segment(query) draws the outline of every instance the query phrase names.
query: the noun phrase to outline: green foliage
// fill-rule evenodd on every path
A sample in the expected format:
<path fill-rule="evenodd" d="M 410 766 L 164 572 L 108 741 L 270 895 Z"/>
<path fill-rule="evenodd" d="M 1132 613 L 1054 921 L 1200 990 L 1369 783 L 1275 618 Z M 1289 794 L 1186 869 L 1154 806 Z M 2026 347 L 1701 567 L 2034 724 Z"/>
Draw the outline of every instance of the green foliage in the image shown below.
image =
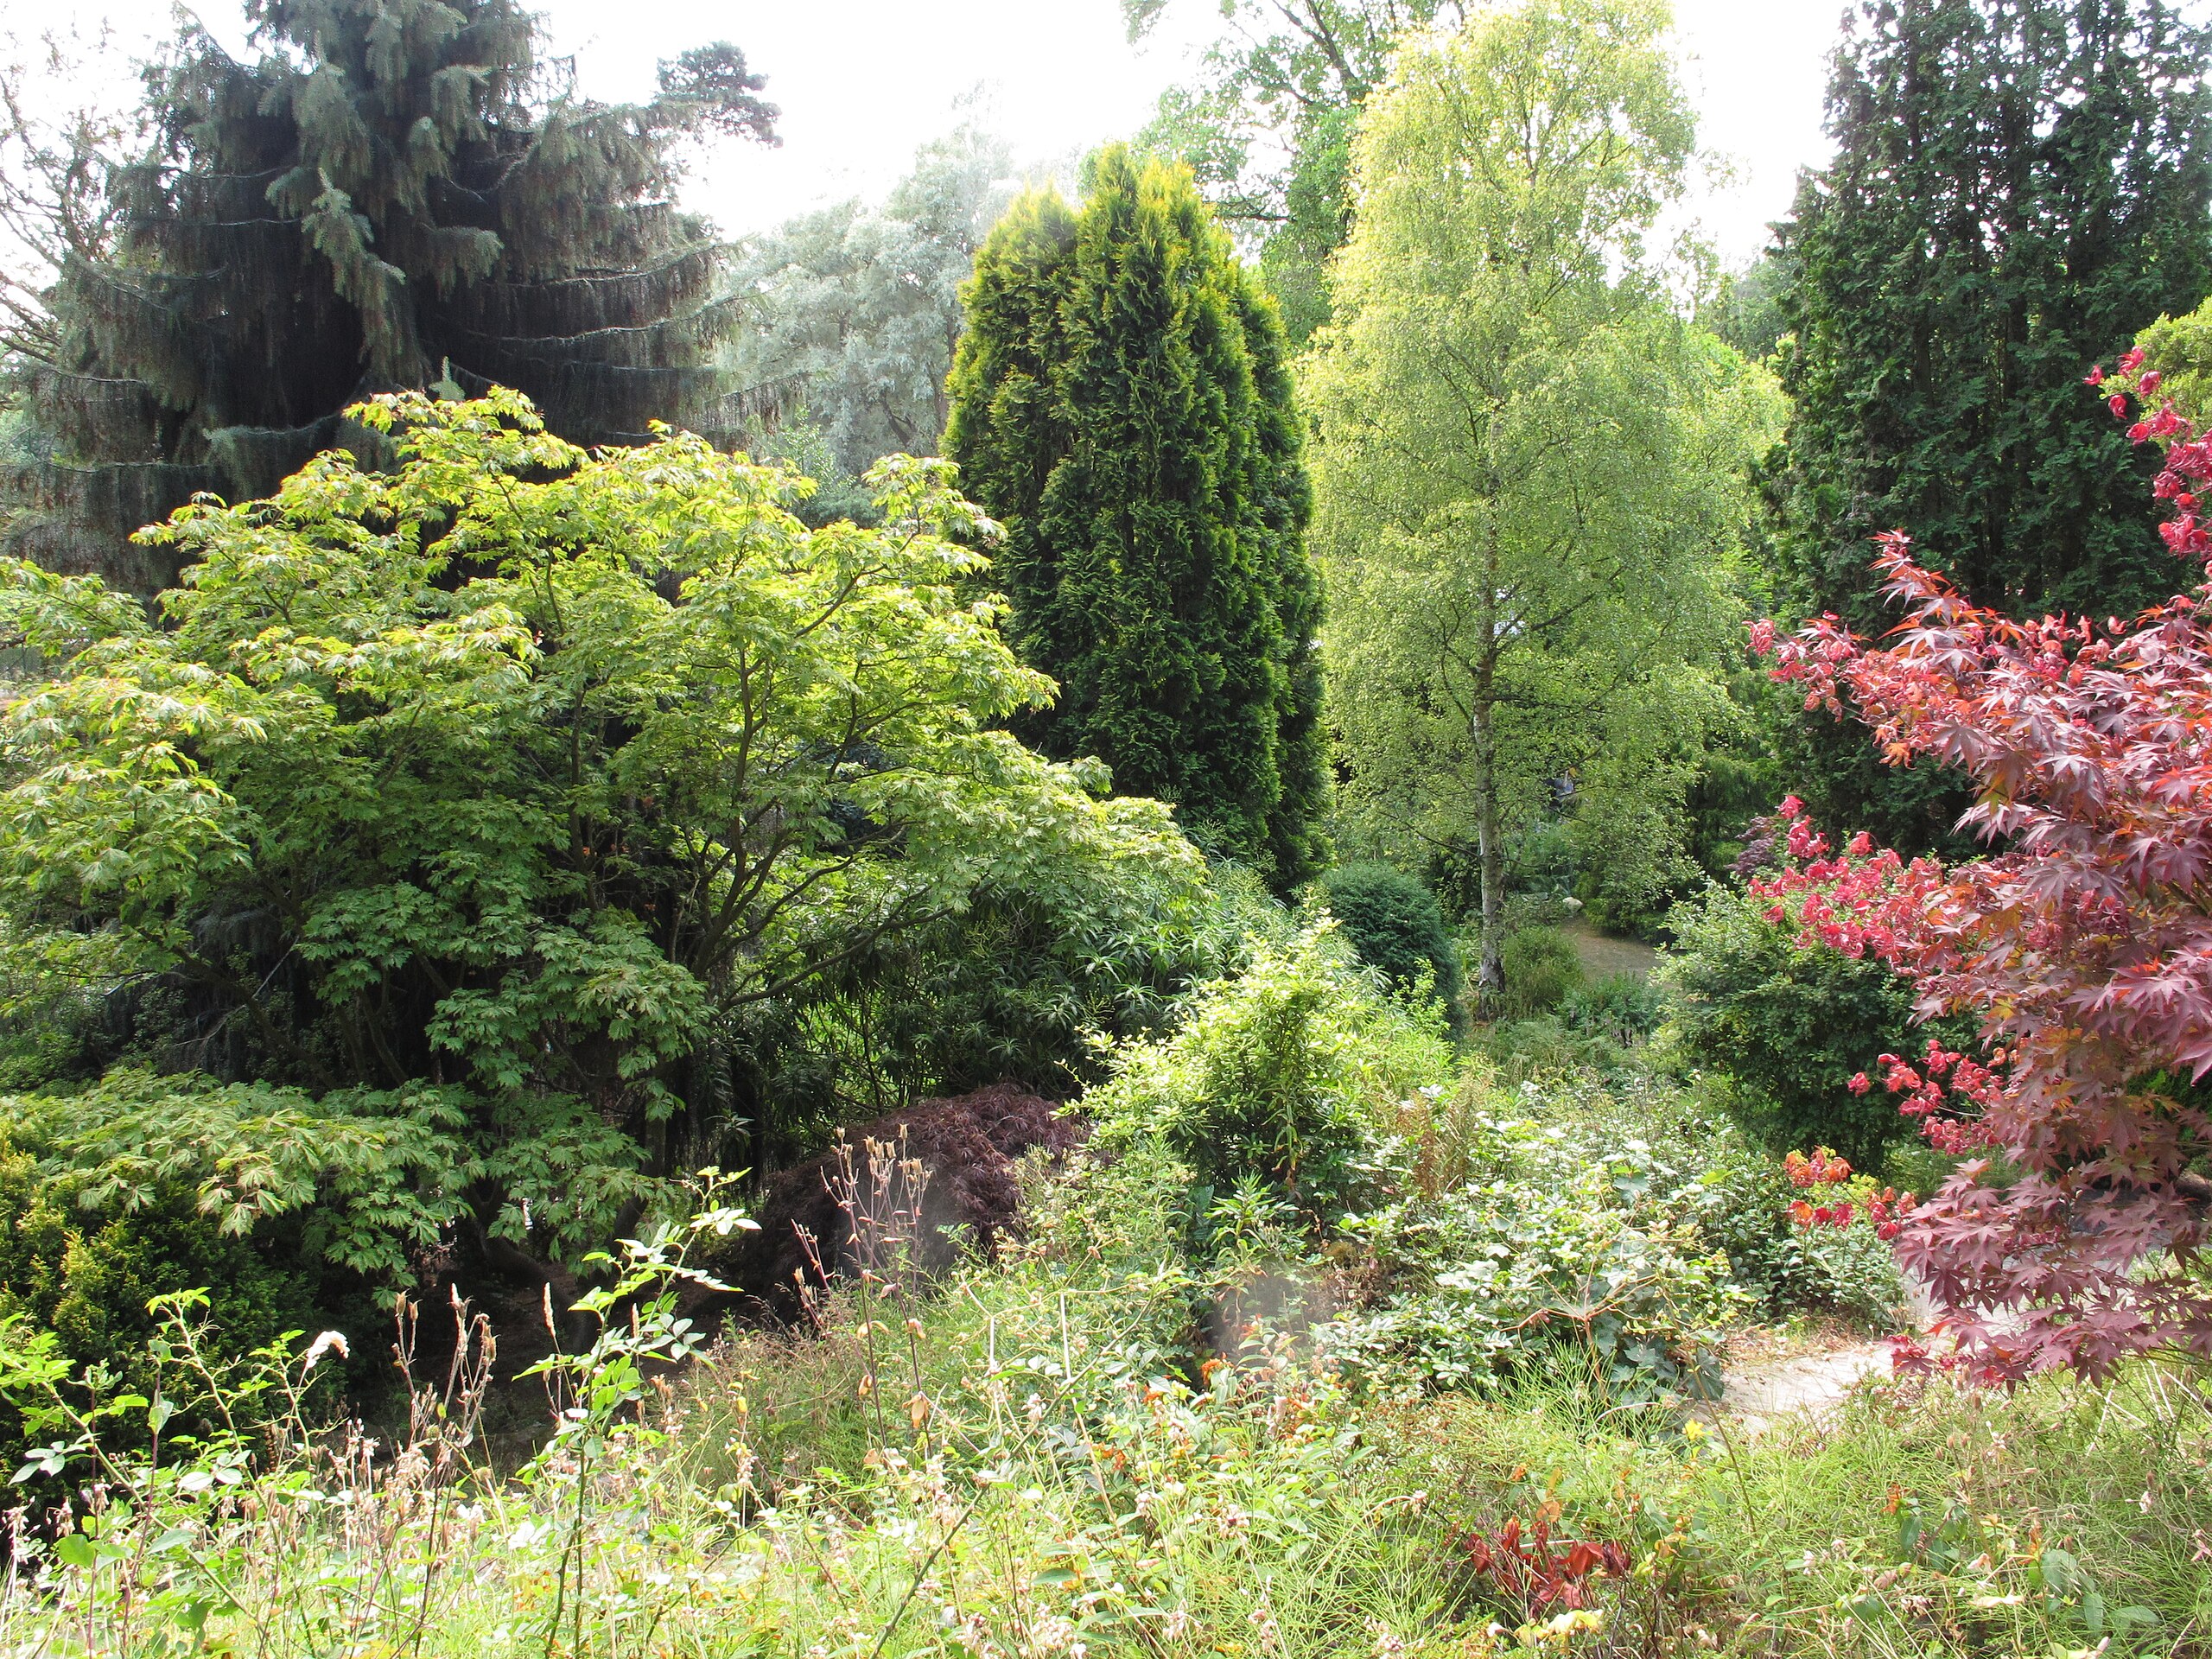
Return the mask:
<path fill-rule="evenodd" d="M 1734 1281 L 1758 1298 L 1764 1312 L 1777 1317 L 1808 1313 L 1838 1318 L 1885 1336 L 1897 1329 L 1907 1292 L 1893 1254 L 1859 1206 L 1850 1226 L 1802 1225 L 1790 1216 L 1789 1205 L 1808 1196 L 1792 1185 L 1774 1156 L 1729 1134 L 1716 1137 L 1702 1179 L 1709 1194 L 1700 1220 L 1704 1237 L 1726 1253 Z M 1856 1181 L 1846 1193 L 1813 1195 L 1821 1203 L 1834 1196 L 1852 1196 L 1858 1205 L 1866 1183 Z"/>
<path fill-rule="evenodd" d="M 1352 213 L 1351 138 L 1363 105 L 1388 77 L 1391 56 L 1406 33 L 1428 26 L 1457 26 L 1469 10 L 1460 0 L 1224 0 L 1218 11 L 1229 28 L 1205 53 L 1192 84 L 1168 88 L 1138 145 L 1184 162 L 1227 223 L 1257 250 L 1260 269 L 1281 303 L 1290 340 L 1302 346 L 1330 316 L 1325 265 L 1350 231 Z M 1132 40 L 1147 35 L 1176 0 L 1122 0 Z"/>
<path fill-rule="evenodd" d="M 1523 1018 L 1555 1010 L 1569 995 L 1580 989 L 1585 982 L 1585 973 L 1573 939 L 1557 928 L 1539 926 L 1523 929 L 1506 937 L 1500 953 L 1504 982 L 1503 1007 L 1510 1016 Z"/>
<path fill-rule="evenodd" d="M 1316 820 L 1325 801 L 1319 712 L 1319 587 L 1301 541 L 1309 501 L 1280 323 L 1180 168 L 1137 162 L 1124 148 L 1096 157 L 1079 213 L 1050 191 L 1021 197 L 985 245 L 967 295 L 969 324 L 953 371 L 945 453 L 959 464 L 963 486 L 1007 529 L 996 575 L 1012 601 L 1008 632 L 1024 661 L 1059 683 L 1058 702 L 1014 724 L 1049 754 L 1100 757 L 1119 788 L 1168 799 L 1204 845 L 1262 870 L 1280 892 L 1292 891 L 1325 861 Z"/>
<path fill-rule="evenodd" d="M 1446 1102 L 1471 1177 L 1363 1222 L 1401 1272 L 1390 1299 L 1319 1334 L 1395 1399 L 1355 1388 L 1248 1297 L 1249 1325 L 1198 1370 L 1186 1344 L 1190 1296 L 1207 1285 L 1178 1256 L 1190 1173 L 1147 1137 L 1033 1184 L 1031 1232 L 998 1263 L 963 1262 L 943 1296 L 924 1297 L 901 1268 L 898 1214 L 861 1206 L 879 1276 L 820 1300 L 809 1336 L 750 1332 L 704 1348 L 669 1294 L 690 1278 L 681 1241 L 744 1221 L 714 1210 L 626 1250 L 616 1284 L 583 1299 L 595 1340 L 549 1363 L 559 1412 L 553 1444 L 509 1479 L 481 1460 L 482 1348 L 461 1332 L 462 1363 L 372 1458 L 311 1398 L 334 1343 L 275 1342 L 232 1366 L 194 1298 L 165 1306 L 137 1388 L 70 1368 L 47 1332 L 0 1322 L 0 1392 L 38 1426 L 29 1460 L 103 1492 L 22 1541 L 0 1599 L 0 1641 L 13 1649 L 306 1656 L 327 1633 L 448 1659 L 524 1644 L 580 1652 L 626 1650 L 642 1623 L 679 1650 L 932 1643 L 919 1586 L 955 1610 L 946 1648 L 1205 1642 L 1223 1630 L 1255 1630 L 1282 1659 L 1342 1656 L 1346 1636 L 1419 1659 L 1667 1648 L 1672 1633 L 1702 1630 L 1701 1651 L 1886 1658 L 1904 1652 L 2164 1654 L 2205 1609 L 2198 1550 L 2212 1441 L 2186 1370 L 2138 1367 L 2095 1389 L 2034 1382 L 2011 1393 L 1882 1376 L 1812 1419 L 1780 1418 L 1753 1439 L 1638 1406 L 1706 1389 L 1713 1325 L 1739 1306 L 1695 1240 L 1726 1198 L 1698 1157 L 1739 1151 L 1675 1094 L 1607 1096 L 1575 1086 L 1543 1097 L 1541 1125 L 1503 1113 L 1479 1084 Z M 1584 1574 L 1582 1622 L 1561 1624 L 1468 1564 L 1466 1544 L 1515 1521 L 1626 1552 L 1629 1571 Z M 132 1449 L 158 1423 L 160 1459 Z"/>
<path fill-rule="evenodd" d="M 1751 514 L 1744 474 L 1778 422 L 1770 378 L 1673 314 L 1645 235 L 1681 188 L 1694 128 L 1662 45 L 1663 13 L 1640 0 L 1541 0 L 1483 14 L 1454 35 L 1407 49 L 1389 88 L 1369 104 L 1356 148 L 1360 189 L 1354 234 L 1332 270 L 1336 321 L 1321 338 L 1306 382 L 1316 415 L 1317 530 L 1334 613 L 1326 638 L 1349 806 L 1376 837 L 1477 867 L 1482 922 L 1477 984 L 1485 1003 L 1499 995 L 1506 849 L 1572 795 L 1567 830 L 1616 914 L 1645 906 L 1688 872 L 1683 798 L 1729 706 L 1715 665 L 1738 610 L 1730 582 Z"/>
<path fill-rule="evenodd" d="M 2145 367 L 2163 376 L 2157 400 L 2171 401 L 2182 414 L 2202 425 L 2212 404 L 2208 391 L 2212 389 L 2212 299 L 2182 316 L 2163 315 L 2137 335 L 2134 344 L 2145 353 Z"/>
<path fill-rule="evenodd" d="M 1731 1279 L 1729 1261 L 1706 1239 L 1700 1224 L 1713 1206 L 1696 1164 L 1674 1161 L 1686 1149 L 1653 1146 L 1633 1134 L 1581 1132 L 1596 1125 L 1552 1126 L 1490 1109 L 1454 1120 L 1467 1140 L 1465 1182 L 1435 1193 L 1414 1192 L 1345 1224 L 1348 1232 L 1369 1243 L 1391 1286 L 1377 1309 L 1342 1318 L 1325 1333 L 1325 1345 L 1377 1386 L 1495 1391 L 1542 1382 L 1582 1392 L 1605 1407 L 1719 1396 L 1718 1338 L 1751 1301 Z M 1618 1126 L 1623 1115 L 1608 1101 L 1600 1109 Z"/>
<path fill-rule="evenodd" d="M 2180 578 L 2158 538 L 2147 486 L 2156 462 L 2131 447 L 2082 376 L 2163 313 L 2185 313 L 2212 288 L 2212 93 L 2204 83 L 2208 36 L 2168 0 L 2120 0 L 2085 9 L 2066 0 L 1920 0 L 1864 7 L 1837 58 L 1827 101 L 1837 157 L 1803 182 L 1792 219 L 1779 228 L 1786 385 L 1795 399 L 1786 448 L 1782 566 L 1807 613 L 1832 611 L 1869 636 L 1891 626 L 1870 564 L 1869 537 L 1903 527 L 1972 600 L 2016 613 L 2126 614 L 2171 595 Z M 1955 779 L 1886 768 L 1853 734 L 1817 713 L 1799 716 L 1789 780 L 1833 823 L 1913 850 L 1942 839 L 1967 798 Z"/>
<path fill-rule="evenodd" d="M 982 241 L 1012 194 L 1013 159 L 1005 143 L 965 126 L 920 149 L 913 168 L 878 210 L 852 200 L 810 213 L 742 245 L 733 276 L 750 297 L 747 325 L 734 344 L 733 365 L 739 380 L 818 429 L 836 460 L 836 473 L 808 469 L 817 478 L 858 478 L 882 454 L 934 454 L 950 414 L 944 387 L 964 321 L 960 296 Z"/>
<path fill-rule="evenodd" d="M 1164 1039 L 1132 1044 L 1116 1055 L 1112 1077 L 1085 1096 L 1084 1107 L 1097 1117 L 1099 1144 L 1116 1147 L 1156 1137 L 1192 1170 L 1200 1190 L 1196 1212 L 1252 1179 L 1274 1185 L 1304 1210 L 1320 1216 L 1342 1207 L 1359 1185 L 1358 1163 L 1382 1129 L 1393 1103 L 1451 1068 L 1451 1050 L 1439 1019 L 1384 996 L 1329 948 L 1327 935 L 1308 931 L 1282 947 L 1256 940 L 1244 971 L 1194 991 L 1179 1028 Z"/>
<path fill-rule="evenodd" d="M 1799 944 L 1791 923 L 1768 919 L 1768 905 L 1738 887 L 1717 885 L 1672 912 L 1676 940 L 1659 974 L 1675 1043 L 1685 1058 L 1715 1077 L 1718 1096 L 1751 1138 L 1774 1154 L 1828 1145 L 1861 1169 L 1878 1170 L 1889 1148 L 1913 1139 L 1913 1128 L 1879 1085 L 1854 1096 L 1848 1084 L 1885 1052 L 1907 1053 L 1944 1030 L 1916 1026 L 1911 987 L 1876 959 L 1853 959 L 1824 944 Z"/>
<path fill-rule="evenodd" d="M 695 50 L 662 66 L 660 95 L 645 104 L 611 106 L 575 97 L 569 71 L 537 60 L 541 23 L 512 0 L 399 0 L 367 10 L 343 0 L 251 0 L 257 61 L 238 61 L 194 21 L 147 75 L 148 150 L 109 172 L 92 156 L 83 164 L 107 198 L 106 234 L 65 258 L 44 319 L 14 332 L 35 452 L 16 484 L 34 510 L 16 529 L 23 548 L 54 568 L 116 572 L 144 593 L 166 584 L 181 543 L 123 544 L 130 532 L 201 491 L 252 497 L 341 440 L 372 457 L 378 442 L 342 413 L 368 389 L 521 387 L 543 406 L 555 428 L 582 443 L 644 442 L 656 417 L 709 429 L 734 429 L 707 353 L 737 316 L 709 228 L 672 206 L 685 141 L 714 131 L 772 142 L 773 111 L 734 47 Z"/>
<path fill-rule="evenodd" d="M 1763 255 L 1744 270 L 1724 274 L 1700 318 L 1738 353 L 1751 361 L 1765 362 L 1780 352 L 1787 327 L 1781 304 L 1786 269 L 1771 253 Z"/>
<path fill-rule="evenodd" d="M 1615 974 L 1567 992 L 1562 1001 L 1561 1014 L 1573 1027 L 1606 1033 L 1623 1043 L 1649 1036 L 1657 1027 L 1663 1011 L 1660 994 L 1647 978 L 1630 974 Z"/>
<path fill-rule="evenodd" d="M 1182 994 L 1240 963 L 1249 930 L 1287 928 L 1287 912 L 1262 891 L 1239 892 L 1243 872 L 1218 870 L 1209 901 L 1193 902 L 1185 867 L 1131 861 L 1100 870 L 1079 887 L 982 893 L 962 912 L 893 935 L 824 975 L 819 993 L 754 1007 L 743 1018 L 743 1042 L 759 1071 L 763 1115 L 779 1125 L 782 1149 L 812 1152 L 842 1123 L 880 1116 L 909 1098 L 956 1095 L 1010 1077 L 1058 1097 L 1103 1076 L 1106 1059 L 1096 1039 L 1157 1033 L 1173 1021 Z"/>
<path fill-rule="evenodd" d="M 1380 972 L 1394 987 L 1406 990 L 1424 983 L 1451 1009 L 1455 1007 L 1464 985 L 1458 952 L 1435 897 L 1418 880 L 1388 864 L 1372 861 L 1335 867 L 1317 884 L 1331 914 L 1361 962 Z"/>
<path fill-rule="evenodd" d="M 53 1357 L 74 1376 L 94 1365 L 109 1368 L 118 1389 L 149 1393 L 156 1379 L 149 1346 L 162 1323 L 150 1301 L 205 1285 L 207 1315 L 220 1326 L 225 1352 L 241 1353 L 316 1322 L 317 1303 L 329 1301 L 327 1272 L 317 1251 L 302 1249 L 298 1220 L 251 1240 L 210 1211 L 190 1177 L 143 1181 L 127 1193 L 99 1192 L 99 1181 L 68 1166 L 66 1152 L 40 1133 L 58 1126 L 51 1111 L 44 1122 L 23 1121 L 21 1102 L 9 1102 L 9 1140 L 0 1149 L 0 1328 L 16 1322 L 46 1334 Z M 41 1433 L 12 1400 L 0 1407 L 0 1461 L 12 1476 Z M 143 1425 L 112 1425 L 109 1435 L 117 1446 L 143 1445 Z"/>
<path fill-rule="evenodd" d="M 248 1159 L 256 1191 L 296 1192 L 322 1158 L 388 1160 L 359 1202 L 407 1233 L 401 1188 L 448 1205 L 473 1171 L 467 1212 L 484 1227 L 571 1253 L 632 1196 L 647 1146 L 677 1155 L 677 1122 L 710 1160 L 753 1100 L 743 1046 L 750 1012 L 822 994 L 826 977 L 894 938 L 995 898 L 1141 929 L 1198 906 L 1203 872 L 1156 804 L 1095 798 L 1097 772 L 1042 760 L 992 724 L 1048 690 L 998 639 L 993 604 L 968 592 L 987 560 L 950 538 L 979 529 L 942 464 L 893 460 L 874 474 L 882 526 L 809 531 L 780 505 L 794 480 L 680 435 L 590 457 L 546 434 L 526 400 L 503 392 L 477 403 L 383 399 L 354 416 L 387 433 L 398 463 L 385 475 L 325 455 L 263 503 L 193 505 L 153 536 L 193 556 L 157 622 L 98 583 L 13 564 L 0 591 L 10 634 L 50 665 L 0 713 L 6 798 L 0 862 L 8 983 L 96 982 L 161 992 L 169 1014 L 145 1041 L 192 1065 L 306 1090 L 301 1096 L 176 1092 L 196 1104 L 165 1128 L 154 1084 L 115 1083 L 194 1169 Z"/>
<path fill-rule="evenodd" d="M 1617 975 L 1566 991 L 1553 1012 L 1502 1017 L 1481 1033 L 1480 1046 L 1507 1079 L 1540 1081 L 1584 1073 L 1626 1081 L 1650 1069 L 1645 1047 L 1662 1015 L 1658 993 L 1645 979 L 1631 975 Z M 1509 981 L 1508 1006 L 1515 1001 Z"/>

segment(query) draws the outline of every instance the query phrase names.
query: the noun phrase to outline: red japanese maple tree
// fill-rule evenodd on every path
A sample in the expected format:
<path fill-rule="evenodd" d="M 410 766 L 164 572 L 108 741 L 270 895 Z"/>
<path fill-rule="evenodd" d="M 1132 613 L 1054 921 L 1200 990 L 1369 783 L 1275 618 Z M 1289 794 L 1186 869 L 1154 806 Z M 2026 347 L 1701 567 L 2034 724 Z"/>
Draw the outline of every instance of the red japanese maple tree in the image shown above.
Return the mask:
<path fill-rule="evenodd" d="M 2212 1357 L 2212 1282 L 2201 1259 L 2212 1185 L 2196 1167 L 2212 1150 L 2212 1128 L 2198 1085 L 2212 1070 L 2212 535 L 2199 517 L 2198 491 L 2212 485 L 2212 441 L 2165 404 L 2133 427 L 2135 441 L 2167 444 L 2155 494 L 2175 509 L 2161 531 L 2174 553 L 2196 565 L 2192 590 L 2130 620 L 2052 617 L 2022 622 L 1972 604 L 1916 560 L 1902 532 L 1880 537 L 1877 564 L 1906 619 L 1876 648 L 1825 616 L 1790 637 L 1756 624 L 1753 645 L 1775 658 L 1774 677 L 1803 684 L 1808 707 L 1852 708 L 1895 765 L 1924 755 L 1960 768 L 1980 787 L 1965 819 L 1993 851 L 1951 869 L 1873 849 L 1862 836 L 1837 852 L 1790 800 L 1789 863 L 1759 888 L 1810 938 L 1885 961 L 1916 982 L 1922 1014 L 1978 1016 L 1986 1051 L 1976 1058 L 1930 1044 L 1923 1057 L 1881 1056 L 1881 1078 L 1939 1146 L 2001 1152 L 2015 1179 L 1994 1182 L 1991 1160 L 1975 1157 L 1897 1223 L 1899 1258 L 1929 1283 L 1965 1356 L 1987 1375 L 2009 1379 L 2065 1365 L 2098 1375 L 2130 1353 L 2176 1345 Z M 2116 415 L 2158 393 L 2158 377 L 2132 352 L 2107 387 Z"/>

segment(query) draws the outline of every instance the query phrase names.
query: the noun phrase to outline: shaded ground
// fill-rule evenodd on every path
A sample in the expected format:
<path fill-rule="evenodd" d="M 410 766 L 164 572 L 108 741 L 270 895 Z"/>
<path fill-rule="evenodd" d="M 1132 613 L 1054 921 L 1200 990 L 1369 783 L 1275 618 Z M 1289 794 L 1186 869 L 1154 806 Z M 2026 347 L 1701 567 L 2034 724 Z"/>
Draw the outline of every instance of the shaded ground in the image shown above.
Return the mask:
<path fill-rule="evenodd" d="M 1586 922 L 1568 923 L 1560 929 L 1573 941 L 1586 977 L 1592 982 L 1612 977 L 1630 976 L 1639 979 L 1646 978 L 1657 963 L 1658 953 L 1653 947 L 1636 940 L 1603 933 Z"/>

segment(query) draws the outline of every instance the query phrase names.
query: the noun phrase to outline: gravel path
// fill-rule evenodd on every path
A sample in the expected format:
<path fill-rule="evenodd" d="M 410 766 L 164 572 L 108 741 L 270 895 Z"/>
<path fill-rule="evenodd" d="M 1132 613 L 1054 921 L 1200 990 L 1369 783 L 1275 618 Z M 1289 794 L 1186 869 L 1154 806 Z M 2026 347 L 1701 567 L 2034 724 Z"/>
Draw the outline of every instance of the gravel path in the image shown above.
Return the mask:
<path fill-rule="evenodd" d="M 1725 1375 L 1722 1408 L 1748 1433 L 1757 1435 L 1782 1416 L 1798 1412 L 1815 1415 L 1842 1399 L 1853 1385 L 1869 1375 L 1886 1375 L 1890 1368 L 1890 1350 L 1885 1341 L 1860 1343 Z"/>
<path fill-rule="evenodd" d="M 1859 1339 L 1785 1359 L 1753 1359 L 1724 1369 L 1721 1408 L 1749 1433 L 1757 1434 L 1779 1418 L 1795 1412 L 1815 1416 L 1841 1400 L 1863 1377 L 1889 1374 L 1891 1348 L 1885 1339 Z M 1936 1313 L 1923 1287 L 1909 1280 L 1904 1325 L 1909 1330 L 1923 1333 L 1933 1325 Z"/>

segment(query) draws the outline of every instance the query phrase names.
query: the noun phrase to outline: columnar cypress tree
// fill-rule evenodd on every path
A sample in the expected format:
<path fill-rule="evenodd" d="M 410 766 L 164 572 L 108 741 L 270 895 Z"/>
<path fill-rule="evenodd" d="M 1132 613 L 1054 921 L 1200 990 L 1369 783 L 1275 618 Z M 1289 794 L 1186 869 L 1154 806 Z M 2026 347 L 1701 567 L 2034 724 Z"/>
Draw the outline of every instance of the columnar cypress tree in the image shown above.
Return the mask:
<path fill-rule="evenodd" d="M 1866 632 L 1891 626 L 1870 568 L 1872 535 L 1902 526 L 1976 601 L 2018 613 L 2127 612 L 2172 593 L 2183 575 L 2156 536 L 2145 487 L 2152 467 L 2080 383 L 2085 372 L 2164 312 L 2186 312 L 2212 287 L 2212 105 L 2205 86 L 2206 34 L 2182 23 L 2171 0 L 1868 0 L 1837 56 L 1828 100 L 1837 157 L 1802 186 L 1793 220 L 1779 227 L 1783 322 L 1796 335 L 1785 374 L 1796 406 L 1786 447 L 1784 569 L 1808 610 L 1834 611 Z M 1883 772 L 1861 742 L 1834 735 L 1815 715 L 1806 760 L 1823 778 L 1833 816 L 1916 846 L 1942 833 L 1959 803 L 1932 778 Z"/>
<path fill-rule="evenodd" d="M 640 438 L 654 417 L 711 428 L 721 385 L 706 355 L 733 320 L 708 227 L 674 208 L 677 141 L 709 127 L 772 141 L 773 115 L 734 48 L 705 48 L 663 67 L 661 96 L 640 106 L 587 102 L 535 59 L 537 19 L 512 0 L 248 0 L 261 60 L 240 63 L 195 26 L 147 79 L 154 148 L 107 181 L 118 230 L 104 257 L 70 257 L 48 297 L 53 325 L 13 353 L 31 429 L 30 459 L 15 470 L 17 545 L 57 568 L 97 568 L 146 587 L 169 574 L 132 561 L 123 538 L 198 491 L 257 496 L 340 435 L 340 410 L 373 391 L 442 385 L 473 394 L 495 381 L 526 391 L 564 436 L 590 444 Z"/>
<path fill-rule="evenodd" d="M 1318 583 L 1300 541 L 1310 505 L 1276 309 L 1244 272 L 1185 168 L 1139 162 L 1118 146 L 1098 156 L 1079 213 L 1051 191 L 1022 197 L 983 245 L 967 296 L 969 323 L 951 376 L 946 454 L 961 465 L 963 488 L 1007 527 L 993 578 L 1012 601 L 1011 638 L 1026 660 L 1060 682 L 1058 703 L 1026 725 L 1022 734 L 1055 756 L 1098 755 L 1110 764 L 1120 790 L 1171 799 L 1204 842 L 1263 868 L 1286 889 L 1319 868 L 1322 852 L 1313 822 L 1325 791 L 1319 723 Z"/>

